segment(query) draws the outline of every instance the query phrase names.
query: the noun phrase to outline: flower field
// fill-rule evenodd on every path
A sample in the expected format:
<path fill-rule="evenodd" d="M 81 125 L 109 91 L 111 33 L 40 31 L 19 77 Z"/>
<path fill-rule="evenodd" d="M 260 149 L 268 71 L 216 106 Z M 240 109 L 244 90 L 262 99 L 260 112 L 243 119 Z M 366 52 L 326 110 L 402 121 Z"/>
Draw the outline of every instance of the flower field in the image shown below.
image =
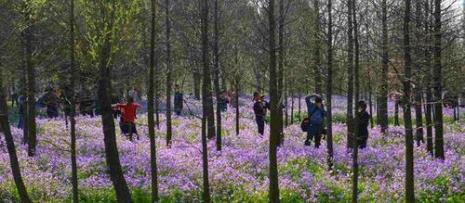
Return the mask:
<path fill-rule="evenodd" d="M 345 125 L 337 122 L 334 126 L 334 169 L 328 172 L 326 145 L 325 141 L 320 149 L 303 146 L 304 135 L 297 123 L 285 128 L 285 143 L 278 151 L 279 179 L 282 202 L 349 202 L 351 198 L 351 154 L 347 152 L 346 145 Z M 217 153 L 213 139 L 209 144 L 209 170 L 213 202 L 267 202 L 268 178 L 268 131 L 263 137 L 258 136 L 249 103 L 241 107 L 240 134 L 235 135 L 235 110 L 230 108 L 224 115 L 223 151 Z M 24 180 L 33 200 L 40 202 L 71 202 L 69 135 L 63 120 L 47 120 L 39 119 L 38 124 L 38 133 L 39 143 L 36 157 L 28 158 L 26 147 L 20 144 L 22 131 L 14 127 L 13 131 Z M 193 117 L 175 117 L 173 122 L 174 128 L 174 138 L 172 148 L 167 148 L 165 144 L 165 123 L 162 115 L 159 131 L 157 129 L 157 157 L 159 173 L 159 186 L 163 202 L 201 202 L 202 168 L 200 133 L 200 119 Z M 446 160 L 442 161 L 432 158 L 426 150 L 426 144 L 414 148 L 415 164 L 415 195 L 420 202 L 465 202 L 465 125 L 461 123 L 447 123 L 445 127 L 445 140 Z M 360 169 L 360 202 L 402 202 L 404 192 L 404 130 L 400 127 L 391 127 L 388 134 L 382 135 L 377 128 L 370 129 L 369 147 L 360 151 L 359 157 Z M 77 121 L 78 143 L 78 170 L 80 197 L 82 202 L 115 202 L 115 197 L 111 183 L 107 175 L 104 153 L 103 135 L 100 118 L 79 117 Z M 150 202 L 150 155 L 146 115 L 141 115 L 138 120 L 140 139 L 132 142 L 121 136 L 117 129 L 117 138 L 121 161 L 126 178 L 133 192 L 133 197 L 136 202 Z M 0 141 L 0 199 L 6 202 L 18 201 L 10 170 L 8 154 L 2 137 Z"/>

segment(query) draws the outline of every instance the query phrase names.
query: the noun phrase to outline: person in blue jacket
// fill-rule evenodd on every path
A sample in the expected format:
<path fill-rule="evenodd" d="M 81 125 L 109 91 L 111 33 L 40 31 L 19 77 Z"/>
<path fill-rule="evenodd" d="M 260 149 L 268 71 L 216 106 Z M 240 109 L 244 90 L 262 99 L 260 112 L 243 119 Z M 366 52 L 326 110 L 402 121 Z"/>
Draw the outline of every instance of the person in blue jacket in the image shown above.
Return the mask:
<path fill-rule="evenodd" d="M 311 142 L 311 141 L 314 137 L 315 144 L 315 148 L 319 148 L 323 131 L 324 127 L 324 121 L 325 113 L 323 102 L 320 96 L 316 95 L 312 95 L 305 98 L 305 99 L 307 106 L 309 122 L 307 137 L 305 141 L 305 146 L 310 146 Z"/>

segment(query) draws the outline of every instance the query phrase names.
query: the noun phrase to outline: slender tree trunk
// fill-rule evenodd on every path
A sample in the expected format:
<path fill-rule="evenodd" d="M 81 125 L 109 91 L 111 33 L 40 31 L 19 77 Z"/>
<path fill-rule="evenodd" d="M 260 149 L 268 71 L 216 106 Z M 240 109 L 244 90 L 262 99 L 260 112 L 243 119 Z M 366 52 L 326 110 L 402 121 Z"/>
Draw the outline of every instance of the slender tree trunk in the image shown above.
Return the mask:
<path fill-rule="evenodd" d="M 358 123 L 360 119 L 360 113 L 357 112 L 354 121 L 354 136 L 353 140 L 352 163 L 352 174 L 353 172 L 352 179 L 352 203 L 357 203 L 358 201 L 358 181 L 359 175 L 358 156 L 358 142 L 357 138 L 361 135 L 359 135 Z"/>
<path fill-rule="evenodd" d="M 239 101 L 240 83 L 240 79 L 241 78 L 237 77 L 235 83 L 235 90 L 236 92 L 235 99 L 237 102 L 235 103 L 236 115 L 236 135 L 239 135 L 240 131 L 240 114 Z"/>
<path fill-rule="evenodd" d="M 322 81 L 321 60 L 321 42 L 320 38 L 321 30 L 320 15 L 319 0 L 313 0 L 313 4 L 315 12 L 315 27 L 314 36 L 315 42 L 314 53 L 314 68 L 315 92 L 316 94 L 321 95 L 322 91 Z"/>
<path fill-rule="evenodd" d="M 328 160 L 327 158 L 328 165 L 328 169 L 332 171 L 333 163 L 333 149 L 332 126 L 332 86 L 333 80 L 332 82 L 333 70 L 333 33 L 332 10 L 332 0 L 328 0 L 327 6 L 328 14 L 327 49 L 327 67 L 326 90 L 326 104 L 327 116 L 327 142 Z M 299 110 L 300 108 L 300 96 L 299 98 Z"/>
<path fill-rule="evenodd" d="M 166 66 L 167 70 L 166 74 L 166 126 L 167 130 L 166 135 L 166 143 L 168 147 L 171 147 L 172 141 L 172 111 L 171 106 L 172 98 L 171 100 L 172 84 L 172 70 L 171 63 L 172 65 L 171 52 L 171 30 L 170 7 L 170 0 L 165 0 L 165 12 L 166 20 L 165 18 L 166 32 L 166 43 Z"/>
<path fill-rule="evenodd" d="M 8 119 L 8 108 L 6 100 L 5 91 L 3 85 L 3 73 L 0 73 L 0 128 L 3 132 L 5 139 L 9 156 L 11 169 L 13 177 L 21 202 L 26 203 L 30 203 L 32 202 L 29 197 L 24 183 L 22 178 L 21 171 L 17 155 L 15 146 L 14 139 L 11 133 L 10 125 Z"/>
<path fill-rule="evenodd" d="M 348 0 L 348 46 L 348 67 L 347 71 L 348 79 L 347 114 L 346 122 L 347 126 L 347 148 L 351 148 L 353 145 L 353 109 L 353 105 L 354 81 L 353 83 L 354 77 L 354 57 L 353 48 L 354 44 L 353 37 L 353 19 L 352 21 L 353 13 L 353 5 L 352 0 Z"/>
<path fill-rule="evenodd" d="M 372 84 L 371 77 L 370 75 L 368 79 L 369 85 L 368 83 L 369 89 L 369 93 L 368 97 L 369 103 L 370 122 L 370 127 L 373 128 L 374 128 L 373 111 L 373 89 Z"/>
<path fill-rule="evenodd" d="M 150 157 L 151 179 L 151 188 L 152 202 L 159 202 L 158 183 L 158 174 L 156 152 L 155 125 L 154 113 L 155 97 L 155 89 L 154 85 L 155 71 L 155 53 L 156 23 L 156 12 L 157 0 L 151 0 L 151 24 L 150 22 L 151 30 L 150 44 L 149 75 L 149 85 L 147 94 L 148 98 L 148 127 L 150 143 Z"/>
<path fill-rule="evenodd" d="M 216 105 L 216 139 L 216 147 L 218 151 L 221 151 L 222 147 L 222 124 L 221 109 L 221 105 L 219 101 L 221 94 L 219 78 L 220 71 L 219 66 L 219 34 L 218 9 L 218 0 L 214 0 L 214 44 L 213 48 L 214 62 L 214 83 L 216 95 L 217 102 Z"/>
<path fill-rule="evenodd" d="M 74 4 L 74 0 L 70 0 L 70 14 L 69 18 L 70 22 L 70 42 L 69 46 L 70 52 L 70 72 L 72 77 L 70 79 L 70 93 L 68 94 L 70 97 L 69 109 L 70 111 L 70 124 L 71 150 L 71 157 L 72 179 L 71 177 L 72 186 L 73 202 L 75 203 L 79 202 L 78 182 L 77 169 L 76 146 L 76 122 L 75 118 L 76 110 L 75 108 L 76 104 L 75 86 L 75 82 L 78 77 L 78 73 L 75 66 L 75 27 Z"/>
<path fill-rule="evenodd" d="M 203 76 L 202 95 L 203 112 L 202 121 L 202 149 L 203 171 L 203 189 L 202 196 L 205 203 L 211 203 L 210 194 L 209 178 L 208 165 L 208 159 L 207 136 L 207 120 L 209 116 L 209 110 L 208 110 L 212 103 L 211 92 L 210 67 L 209 52 L 208 27 L 209 21 L 208 23 L 209 9 L 208 0 L 201 0 L 201 28 L 202 50 Z M 211 131 L 211 129 L 208 130 Z"/>
<path fill-rule="evenodd" d="M 126 181 L 124 177 L 119 157 L 116 139 L 115 128 L 111 104 L 110 91 L 111 93 L 111 76 L 109 64 L 112 48 L 111 44 L 112 38 L 112 33 L 108 33 L 104 36 L 104 43 L 100 49 L 98 66 L 99 70 L 98 95 L 98 99 L 100 103 L 102 116 L 102 126 L 104 135 L 105 153 L 106 161 L 109 168 L 108 172 L 116 193 L 118 203 L 125 203 L 132 202 L 131 195 Z M 113 26 L 111 22 L 109 26 L 110 28 Z"/>
<path fill-rule="evenodd" d="M 388 39 L 387 16 L 387 0 L 382 0 L 382 58 L 382 63 L 381 78 L 380 76 L 381 81 L 380 94 L 378 100 L 378 113 L 377 115 L 378 123 L 381 127 L 381 133 L 385 133 L 388 127 L 389 122 L 388 121 L 388 82 L 389 62 L 388 43 Z"/>
<path fill-rule="evenodd" d="M 415 23 L 416 47 L 414 52 L 416 59 L 414 63 L 415 70 L 415 81 L 420 84 L 415 85 L 414 92 L 414 98 L 415 102 L 414 106 L 415 110 L 415 123 L 416 129 L 415 134 L 417 146 L 420 146 L 424 141 L 423 135 L 422 100 L 422 94 L 420 85 L 421 81 L 422 66 L 421 62 L 421 49 L 420 45 L 423 39 L 423 34 L 421 30 L 422 16 L 422 10 L 420 1 L 415 1 Z"/>
<path fill-rule="evenodd" d="M 268 0 L 268 11 L 269 35 L 268 39 L 269 44 L 270 64 L 269 69 L 270 79 L 269 83 L 270 87 L 270 100 L 271 110 L 270 133 L 269 158 L 269 164 L 270 162 L 269 171 L 269 203 L 276 203 L 280 202 L 279 193 L 278 173 L 277 152 L 277 148 L 281 137 L 282 121 L 280 124 L 280 118 L 282 119 L 280 112 L 280 101 L 278 85 L 278 79 L 279 79 L 276 68 L 276 52 L 275 31 L 276 27 L 275 14 L 275 0 Z"/>
<path fill-rule="evenodd" d="M 395 126 L 399 126 L 400 125 L 399 118 L 399 102 L 397 99 L 395 102 L 395 111 L 394 120 L 394 124 Z"/>
<path fill-rule="evenodd" d="M 36 127 L 36 123 L 35 116 L 36 118 L 35 103 L 36 103 L 35 96 L 36 89 L 35 78 L 35 70 L 32 57 L 33 53 L 33 44 L 32 46 L 34 36 L 32 28 L 30 16 L 31 15 L 28 11 L 26 14 L 26 22 L 30 25 L 25 29 L 24 33 L 26 65 L 27 89 L 27 121 L 26 126 L 27 124 L 28 136 L 27 134 L 28 142 L 28 156 L 33 157 L 35 154 L 37 142 Z"/>
<path fill-rule="evenodd" d="M 22 48 L 21 46 L 21 51 L 22 57 L 21 55 L 22 61 L 22 77 L 21 75 L 22 83 L 22 87 L 21 92 L 22 90 L 22 95 L 26 97 L 27 99 L 27 69 L 26 56 L 24 31 L 21 34 L 21 42 Z M 28 142 L 28 120 L 27 103 L 23 106 L 27 108 L 24 109 L 23 115 L 24 119 L 23 126 L 23 133 L 22 144 L 26 145 Z"/>
<path fill-rule="evenodd" d="M 442 86 L 442 69 L 441 58 L 442 46 L 441 42 L 442 36 L 441 7 L 441 0 L 434 0 L 434 52 L 433 56 L 434 64 L 434 88 L 435 110 L 435 115 L 434 119 L 435 129 L 435 156 L 438 158 L 443 159 L 445 158 L 444 151 L 443 142 L 443 113 Z"/>
<path fill-rule="evenodd" d="M 354 42 L 355 52 L 354 77 L 354 98 L 357 103 L 360 99 L 360 82 L 359 78 L 360 62 L 360 54 L 359 33 L 359 28 L 357 16 L 357 5 L 356 0 L 352 0 L 353 5 L 352 9 L 353 9 L 352 15 L 353 13 L 353 19 L 354 27 L 353 25 L 354 33 Z"/>
<path fill-rule="evenodd" d="M 411 116 L 411 107 L 410 103 L 411 93 L 411 68 L 412 64 L 411 55 L 410 32 L 411 10 L 411 0 L 405 0 L 405 11 L 403 31 L 404 37 L 404 72 L 405 76 L 403 79 L 403 88 L 404 92 L 403 103 L 404 118 L 405 134 L 405 143 L 406 147 L 405 154 L 406 158 L 405 179 L 405 202 L 415 202 L 414 187 L 414 176 L 413 143 L 413 134 Z"/>
<path fill-rule="evenodd" d="M 279 45 L 278 54 L 278 64 L 277 83 L 278 93 L 277 91 L 277 96 L 279 99 L 279 106 L 282 106 L 284 102 L 284 96 L 283 92 L 285 91 L 284 88 L 284 67 L 285 57 L 284 38 L 285 20 L 284 1 L 286 0 L 279 0 L 279 10 L 278 33 L 278 41 Z M 282 108 L 278 109 L 279 116 L 277 119 L 280 128 L 279 143 L 278 145 L 281 145 L 284 139 L 284 135 L 283 131 L 284 127 L 284 112 Z"/>

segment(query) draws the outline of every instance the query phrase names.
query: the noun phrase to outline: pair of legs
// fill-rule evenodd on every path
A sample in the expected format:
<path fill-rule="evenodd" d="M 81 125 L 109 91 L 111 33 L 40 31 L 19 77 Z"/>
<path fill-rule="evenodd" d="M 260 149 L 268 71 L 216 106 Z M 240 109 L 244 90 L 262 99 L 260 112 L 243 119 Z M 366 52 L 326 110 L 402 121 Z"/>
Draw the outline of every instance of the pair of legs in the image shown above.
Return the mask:
<path fill-rule="evenodd" d="M 263 116 L 256 116 L 256 121 L 258 129 L 258 131 L 260 135 L 264 135 L 264 132 L 265 120 Z"/>
<path fill-rule="evenodd" d="M 315 144 L 315 148 L 319 148 L 319 147 L 321 144 L 321 136 L 322 138 L 321 134 L 318 133 L 314 134 L 313 133 L 309 131 L 308 133 L 307 131 L 307 137 L 305 141 L 305 145 L 308 146 L 310 146 L 313 139 L 314 137 Z"/>
<path fill-rule="evenodd" d="M 130 123 L 120 122 L 120 125 L 121 131 L 124 135 L 128 136 L 130 141 L 134 140 L 133 139 L 133 134 L 135 134 L 136 135 L 138 140 L 139 140 L 139 136 L 137 132 L 136 124 L 134 123 Z"/>

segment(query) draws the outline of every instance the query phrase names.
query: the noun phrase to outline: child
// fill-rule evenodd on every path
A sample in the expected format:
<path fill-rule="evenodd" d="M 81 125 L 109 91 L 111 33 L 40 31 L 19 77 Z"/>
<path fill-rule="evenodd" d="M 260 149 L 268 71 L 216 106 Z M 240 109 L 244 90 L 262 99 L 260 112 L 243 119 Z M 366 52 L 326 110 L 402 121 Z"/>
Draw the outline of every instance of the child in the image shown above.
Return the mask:
<path fill-rule="evenodd" d="M 127 102 L 126 104 L 118 103 L 120 104 L 113 105 L 114 108 L 120 110 L 121 112 L 120 127 L 123 134 L 129 136 L 130 141 L 134 140 L 133 139 L 133 134 L 137 134 L 137 139 L 139 139 L 139 135 L 138 135 L 135 122 L 137 111 L 138 107 L 139 109 L 139 104 L 135 103 L 134 104 L 134 99 L 132 97 L 128 97 Z"/>

